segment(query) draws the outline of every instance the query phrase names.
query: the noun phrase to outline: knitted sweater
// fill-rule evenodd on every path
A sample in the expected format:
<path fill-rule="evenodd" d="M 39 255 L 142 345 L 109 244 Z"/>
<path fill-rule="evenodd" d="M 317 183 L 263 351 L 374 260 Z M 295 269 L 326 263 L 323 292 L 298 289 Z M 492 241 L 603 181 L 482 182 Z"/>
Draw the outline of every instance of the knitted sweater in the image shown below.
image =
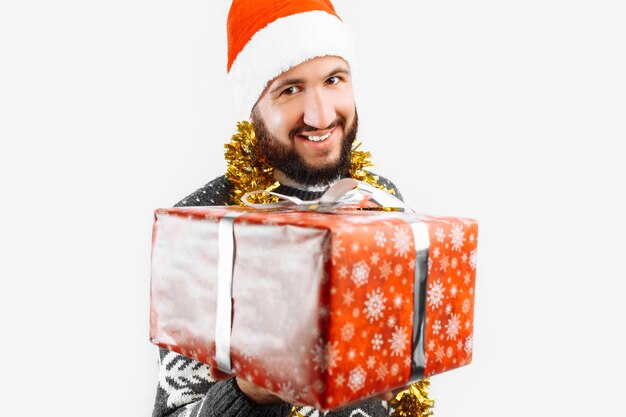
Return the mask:
<path fill-rule="evenodd" d="M 251 401 L 240 391 L 234 378 L 226 381 L 215 381 L 210 378 L 207 365 L 159 347 L 159 365 L 158 382 L 153 417 L 175 416 L 180 417 L 269 417 L 289 416 L 292 406 L 286 403 L 260 405 Z M 192 206 L 225 205 L 229 203 L 230 183 L 223 175 L 208 183 L 180 201 L 176 206 Z M 298 411 L 307 417 L 324 415 L 330 417 L 388 417 L 389 409 L 386 402 L 378 400 L 366 400 L 359 403 L 326 413 L 321 412 L 310 407 L 304 407 Z M 306 191 L 282 185 L 275 192 L 308 200 L 319 198 L 323 192 Z M 386 188 L 395 188 L 394 184 L 381 177 L 378 181 Z M 401 197 L 396 188 L 396 197 Z"/>

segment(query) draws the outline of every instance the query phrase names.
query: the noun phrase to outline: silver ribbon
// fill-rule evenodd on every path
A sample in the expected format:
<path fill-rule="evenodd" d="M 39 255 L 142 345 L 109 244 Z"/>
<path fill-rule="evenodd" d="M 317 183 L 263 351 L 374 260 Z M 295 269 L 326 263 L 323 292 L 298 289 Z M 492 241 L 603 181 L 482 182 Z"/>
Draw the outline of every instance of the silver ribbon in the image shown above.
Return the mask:
<path fill-rule="evenodd" d="M 413 330 L 412 353 L 411 358 L 412 368 L 409 383 L 423 379 L 425 364 L 425 349 L 424 340 L 425 324 L 426 302 L 427 279 L 428 273 L 428 252 L 430 244 L 430 240 L 428 228 L 425 222 L 411 223 L 414 238 L 415 250 L 414 293 L 414 311 Z"/>
<path fill-rule="evenodd" d="M 397 208 L 407 212 L 414 212 L 403 201 L 392 195 L 382 190 L 364 182 L 358 181 L 351 178 L 344 178 L 335 183 L 324 193 L 320 199 L 305 201 L 293 196 L 288 196 L 273 192 L 268 194 L 278 197 L 279 201 L 275 203 L 257 204 L 251 202 L 247 199 L 253 195 L 265 193 L 265 191 L 259 190 L 246 193 L 242 198 L 242 202 L 247 206 L 258 209 L 291 208 L 303 210 L 328 211 L 340 207 L 352 204 L 357 204 L 369 201 L 373 202 L 381 207 L 393 208 Z"/>
<path fill-rule="evenodd" d="M 232 320 L 232 287 L 235 253 L 234 225 L 236 218 L 246 213 L 244 212 L 235 212 L 226 214 L 219 222 L 218 227 L 219 257 L 218 264 L 217 298 L 216 303 L 216 328 L 215 333 L 216 357 L 217 367 L 222 371 L 231 374 L 232 370 L 230 352 Z"/>

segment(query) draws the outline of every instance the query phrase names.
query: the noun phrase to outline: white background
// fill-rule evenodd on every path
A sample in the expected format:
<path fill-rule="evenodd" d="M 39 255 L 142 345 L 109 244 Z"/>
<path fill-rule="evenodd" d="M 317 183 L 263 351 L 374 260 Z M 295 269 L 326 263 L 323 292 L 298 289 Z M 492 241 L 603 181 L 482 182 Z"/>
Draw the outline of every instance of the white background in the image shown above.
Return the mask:
<path fill-rule="evenodd" d="M 624 278 L 625 224 L 623 143 L 626 138 L 626 11 L 621 1 L 358 1 L 336 0 L 337 11 L 355 28 L 360 58 L 355 75 L 363 147 L 373 152 L 376 171 L 394 180 L 409 203 L 420 212 L 478 218 L 480 227 L 473 364 L 432 378 L 432 391 L 437 400 L 436 416 L 624 416 Z M 225 170 L 221 148 L 235 130 L 225 78 L 226 53 L 225 20 L 230 1 L 21 1 L 0 2 L 0 175 L 2 199 L 0 222 L 0 302 L 3 415 L 150 416 L 155 390 L 157 350 L 148 342 L 150 234 L 153 208 L 169 206 Z"/>

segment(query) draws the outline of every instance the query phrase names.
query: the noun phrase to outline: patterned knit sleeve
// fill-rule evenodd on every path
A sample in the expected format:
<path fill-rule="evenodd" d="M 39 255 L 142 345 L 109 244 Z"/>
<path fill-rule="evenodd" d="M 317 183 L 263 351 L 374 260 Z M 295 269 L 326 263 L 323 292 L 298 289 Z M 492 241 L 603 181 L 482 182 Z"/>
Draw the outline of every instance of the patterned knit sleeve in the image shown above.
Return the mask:
<path fill-rule="evenodd" d="M 153 417 L 215 417 L 219 416 L 230 417 L 275 417 L 288 416 L 292 407 L 285 403 L 266 405 L 261 405 L 251 402 L 239 389 L 234 378 L 226 381 L 215 381 L 210 378 L 208 366 L 195 360 L 164 349 L 160 348 L 160 355 L 157 391 Z"/>

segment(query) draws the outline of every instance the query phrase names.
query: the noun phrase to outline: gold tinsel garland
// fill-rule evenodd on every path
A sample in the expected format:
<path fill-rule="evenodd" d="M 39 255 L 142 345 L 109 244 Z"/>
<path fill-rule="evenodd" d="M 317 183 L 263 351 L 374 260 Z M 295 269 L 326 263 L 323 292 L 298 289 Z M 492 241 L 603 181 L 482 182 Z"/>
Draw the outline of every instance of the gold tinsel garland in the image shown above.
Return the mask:
<path fill-rule="evenodd" d="M 412 384 L 408 389 L 407 389 L 397 394 L 389 403 L 394 409 L 393 417 L 410 417 L 414 416 L 425 417 L 433 415 L 434 399 L 430 398 L 428 394 L 430 383 L 429 379 L 425 379 Z"/>
<path fill-rule="evenodd" d="M 232 202 L 237 205 L 243 205 L 241 198 L 248 192 L 259 190 L 263 190 L 267 192 L 274 190 L 280 185 L 273 177 L 273 172 L 274 168 L 268 165 L 262 157 L 256 154 L 256 139 L 254 129 L 251 123 L 245 121 L 237 123 L 237 128 L 238 132 L 232 136 L 230 143 L 224 145 L 225 149 L 225 158 L 228 164 L 226 173 L 225 175 L 232 184 L 230 195 Z M 278 201 L 268 193 L 253 195 L 251 201 L 255 203 L 266 203 Z"/>
<path fill-rule="evenodd" d="M 227 167 L 226 176 L 232 185 L 230 197 L 232 202 L 237 205 L 243 205 L 241 198 L 248 192 L 262 190 L 267 192 L 254 195 L 249 199 L 255 203 L 265 203 L 274 202 L 278 199 L 268 193 L 279 187 L 280 183 L 276 181 L 273 175 L 274 168 L 269 165 L 262 156 L 257 154 L 255 133 L 252 124 L 246 121 L 237 123 L 237 133 L 233 135 L 230 142 L 225 145 L 225 158 L 228 163 Z M 397 394 L 389 403 L 394 409 L 393 417 L 425 417 L 433 415 L 432 409 L 434 402 L 428 395 L 429 380 L 425 379 L 411 385 L 410 388 Z M 359 150 L 361 143 L 356 143 L 352 148 L 350 158 L 349 176 L 359 181 L 365 182 L 391 194 L 395 194 L 395 188 L 388 189 L 378 183 L 379 177 L 369 172 L 365 168 L 373 165 L 370 160 L 372 153 Z M 295 417 L 301 417 L 300 408 L 293 406 L 290 416 Z"/>

